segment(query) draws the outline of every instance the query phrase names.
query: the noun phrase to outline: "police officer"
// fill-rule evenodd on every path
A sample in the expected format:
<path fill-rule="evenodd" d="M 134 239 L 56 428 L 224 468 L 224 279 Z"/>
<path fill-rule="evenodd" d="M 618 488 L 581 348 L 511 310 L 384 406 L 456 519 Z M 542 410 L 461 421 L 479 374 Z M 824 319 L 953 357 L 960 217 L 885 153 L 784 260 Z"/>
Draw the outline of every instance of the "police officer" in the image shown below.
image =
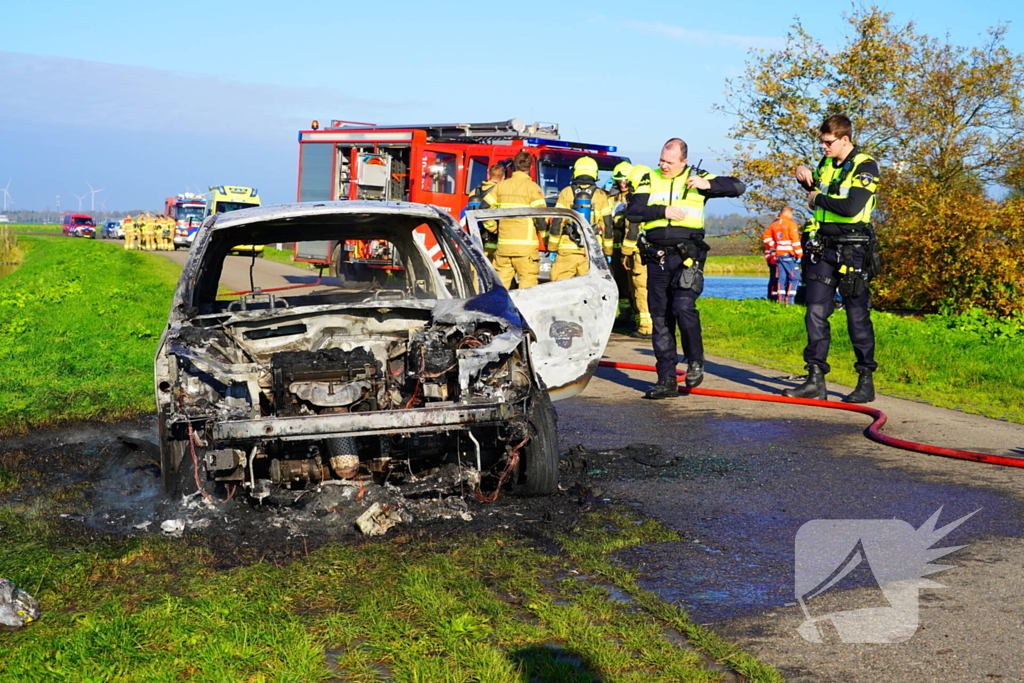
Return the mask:
<path fill-rule="evenodd" d="M 675 327 L 678 322 L 688 366 L 685 383 L 690 388 L 698 386 L 704 377 L 704 350 L 696 301 L 703 289 L 703 267 L 709 247 L 704 241 L 704 206 L 707 199 L 719 197 L 739 197 L 745 190 L 745 185 L 736 178 L 717 176 L 687 165 L 687 144 L 679 138 L 672 138 L 663 145 L 658 167 L 641 179 L 627 210 L 629 219 L 642 222 L 638 246 L 648 268 L 648 302 L 652 316 L 653 334 L 652 340 L 658 376 L 657 384 L 644 395 L 649 399 L 662 399 L 677 396 Z"/>
<path fill-rule="evenodd" d="M 488 178 L 470 192 L 466 209 L 468 211 L 479 209 L 483 207 L 484 198 L 495 185 L 505 178 L 505 168 L 500 164 L 492 164 L 488 170 Z M 482 237 L 486 254 L 489 260 L 493 261 L 494 254 L 497 248 L 497 241 L 496 222 L 487 220 L 482 227 Z"/>
<path fill-rule="evenodd" d="M 621 221 L 624 226 L 620 259 L 622 267 L 628 276 L 630 288 L 630 301 L 635 314 L 635 329 L 631 336 L 641 339 L 651 339 L 653 330 L 651 313 L 648 304 L 648 295 L 647 284 L 648 270 L 638 252 L 637 243 L 640 232 L 640 223 L 628 220 L 624 212 L 621 216 Z M 632 166 L 626 184 L 630 197 L 645 175 L 650 173 L 651 169 L 644 165 Z"/>
<path fill-rule="evenodd" d="M 824 377 L 830 370 L 827 358 L 831 338 L 828 320 L 835 307 L 834 295 L 838 288 L 846 310 L 848 330 L 856 358 L 855 368 L 859 375 L 856 389 L 842 400 L 849 403 L 866 403 L 875 399 L 872 373 L 877 367 L 874 357 L 874 334 L 870 314 L 869 278 L 877 273 L 877 249 L 870 221 L 875 204 L 879 173 L 878 163 L 870 156 L 860 151 L 852 141 L 852 126 L 849 118 L 842 114 L 832 114 L 818 128 L 824 155 L 815 170 L 798 165 L 795 177 L 807 194 L 808 205 L 814 212 L 814 221 L 807 233 L 808 264 L 805 273 L 807 310 L 805 316 L 808 341 L 803 354 L 809 376 L 803 384 L 783 392 L 786 396 L 827 400 L 827 392 Z"/>
<path fill-rule="evenodd" d="M 514 277 L 518 275 L 520 289 L 538 284 L 539 266 L 539 241 L 546 241 L 547 225 L 545 219 L 510 218 L 498 220 L 498 239 L 494 259 L 495 269 L 503 285 L 509 289 Z M 531 178 L 529 174 L 533 164 L 533 156 L 522 149 L 513 159 L 514 172 L 510 177 L 496 184 L 484 198 L 484 208 L 521 208 L 525 207 L 544 208 L 546 204 L 542 189 Z"/>
<path fill-rule="evenodd" d="M 596 185 L 599 171 L 597 161 L 587 155 L 576 160 L 573 167 L 573 182 L 560 191 L 556 204 L 558 208 L 570 208 L 580 213 L 590 223 L 602 244 L 605 257 L 611 256 L 612 247 L 612 226 L 611 205 L 605 192 Z M 575 222 L 555 218 L 552 222 L 547 244 L 549 257 L 553 262 L 551 270 L 551 282 L 584 275 L 589 272 L 589 260 Z"/>

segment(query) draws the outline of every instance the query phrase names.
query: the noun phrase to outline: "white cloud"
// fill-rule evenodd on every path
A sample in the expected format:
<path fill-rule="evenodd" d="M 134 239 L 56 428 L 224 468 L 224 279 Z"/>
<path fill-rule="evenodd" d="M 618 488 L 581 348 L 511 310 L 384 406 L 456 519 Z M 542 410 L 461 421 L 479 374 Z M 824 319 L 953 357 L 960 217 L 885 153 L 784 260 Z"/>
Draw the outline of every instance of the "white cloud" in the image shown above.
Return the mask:
<path fill-rule="evenodd" d="M 646 33 L 651 33 L 700 47 L 741 49 L 756 48 L 776 49 L 784 46 L 785 42 L 784 38 L 749 36 L 694 30 L 671 24 L 660 22 L 646 22 L 628 21 L 627 25 Z"/>

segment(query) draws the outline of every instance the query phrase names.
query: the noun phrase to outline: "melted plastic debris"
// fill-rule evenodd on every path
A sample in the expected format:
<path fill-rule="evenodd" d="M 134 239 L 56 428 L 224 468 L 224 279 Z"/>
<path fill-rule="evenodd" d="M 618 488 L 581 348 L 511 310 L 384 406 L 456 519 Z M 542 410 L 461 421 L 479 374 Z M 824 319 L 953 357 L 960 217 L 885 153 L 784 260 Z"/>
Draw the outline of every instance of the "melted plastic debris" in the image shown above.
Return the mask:
<path fill-rule="evenodd" d="M 26 592 L 18 588 L 9 580 L 0 578 L 0 626 L 11 628 L 19 628 L 23 627 L 39 618 L 40 614 L 40 609 L 36 600 Z"/>

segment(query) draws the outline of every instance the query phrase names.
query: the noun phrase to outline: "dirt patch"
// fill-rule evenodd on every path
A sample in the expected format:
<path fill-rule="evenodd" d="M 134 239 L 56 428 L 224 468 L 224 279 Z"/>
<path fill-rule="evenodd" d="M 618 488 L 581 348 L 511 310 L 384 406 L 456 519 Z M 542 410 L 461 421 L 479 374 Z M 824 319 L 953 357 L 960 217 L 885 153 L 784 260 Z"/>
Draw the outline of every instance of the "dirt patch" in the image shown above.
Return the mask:
<path fill-rule="evenodd" d="M 496 502 L 483 502 L 475 496 L 473 480 L 453 465 L 435 472 L 417 484 L 399 487 L 361 482 L 323 484 L 300 490 L 272 489 L 258 502 L 242 497 L 205 497 L 198 493 L 173 500 L 164 495 L 154 417 L 118 423 L 83 423 L 0 442 L 0 472 L 8 483 L 0 489 L 0 504 L 51 519 L 70 535 L 171 535 L 208 546 L 222 567 L 263 560 L 282 561 L 308 552 L 326 542 L 366 537 L 375 528 L 383 539 L 507 530 L 537 537 L 537 524 L 548 528 L 544 535 L 574 526 L 581 511 L 608 502 L 602 495 L 603 481 L 614 480 L 719 477 L 738 468 L 735 464 L 713 456 L 673 454 L 651 444 L 634 444 L 618 449 L 590 450 L 579 444 L 571 446 L 561 457 L 559 493 L 542 498 L 521 498 L 503 491 Z"/>

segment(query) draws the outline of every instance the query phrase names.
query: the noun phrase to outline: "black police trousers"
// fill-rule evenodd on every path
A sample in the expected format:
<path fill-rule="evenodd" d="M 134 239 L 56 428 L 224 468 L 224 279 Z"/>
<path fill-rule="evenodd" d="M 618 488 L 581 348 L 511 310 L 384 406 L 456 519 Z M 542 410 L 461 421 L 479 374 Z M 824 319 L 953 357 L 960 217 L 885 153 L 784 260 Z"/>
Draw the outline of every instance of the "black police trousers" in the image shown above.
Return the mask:
<path fill-rule="evenodd" d="M 808 339 L 804 352 L 804 361 L 807 366 L 819 366 L 825 374 L 831 370 L 827 360 L 831 339 L 831 330 L 829 319 L 835 308 L 835 295 L 840 277 L 839 271 L 839 256 L 835 248 L 825 248 L 818 264 L 811 263 L 809 258 L 805 258 L 803 279 L 806 287 L 806 308 L 805 323 Z M 870 287 L 865 287 L 859 297 L 843 297 L 843 303 L 846 311 L 848 331 L 856 357 L 855 369 L 873 371 L 878 367 L 874 357 L 875 338 L 870 315 Z M 862 269 L 865 249 L 859 246 L 853 251 L 854 265 Z M 831 283 L 822 282 L 819 278 L 829 278 Z"/>
<path fill-rule="evenodd" d="M 673 283 L 684 268 L 682 264 L 684 257 L 677 254 L 668 254 L 662 266 L 655 261 L 648 261 L 647 268 L 648 303 L 653 325 L 652 343 L 656 361 L 658 379 L 676 378 L 677 348 L 675 333 L 677 322 L 680 331 L 682 345 L 687 361 L 704 360 L 704 352 L 699 313 L 696 307 L 697 294 L 692 290 L 676 289 Z M 706 257 L 703 253 L 699 259 L 702 268 Z"/>

